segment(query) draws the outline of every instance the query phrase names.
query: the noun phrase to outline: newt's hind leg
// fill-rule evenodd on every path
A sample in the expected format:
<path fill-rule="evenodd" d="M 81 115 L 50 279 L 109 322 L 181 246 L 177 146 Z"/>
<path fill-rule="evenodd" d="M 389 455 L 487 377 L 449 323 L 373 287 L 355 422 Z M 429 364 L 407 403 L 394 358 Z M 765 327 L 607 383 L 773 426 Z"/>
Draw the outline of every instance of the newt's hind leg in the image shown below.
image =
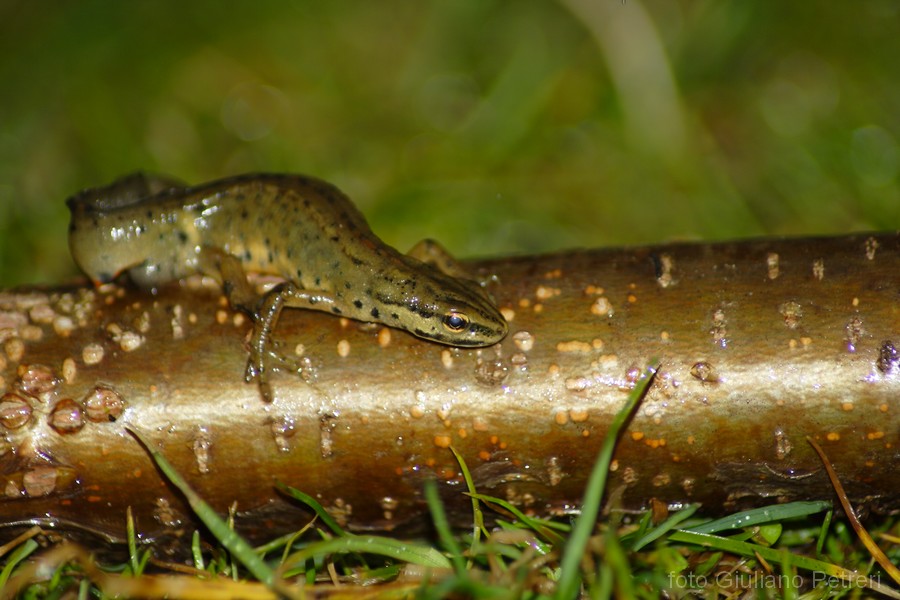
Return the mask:
<path fill-rule="evenodd" d="M 215 278 L 219 284 L 231 307 L 246 313 L 256 322 L 258 315 L 258 310 L 262 297 L 248 281 L 247 276 L 239 259 L 217 248 L 203 247 L 199 254 L 197 271 Z"/>

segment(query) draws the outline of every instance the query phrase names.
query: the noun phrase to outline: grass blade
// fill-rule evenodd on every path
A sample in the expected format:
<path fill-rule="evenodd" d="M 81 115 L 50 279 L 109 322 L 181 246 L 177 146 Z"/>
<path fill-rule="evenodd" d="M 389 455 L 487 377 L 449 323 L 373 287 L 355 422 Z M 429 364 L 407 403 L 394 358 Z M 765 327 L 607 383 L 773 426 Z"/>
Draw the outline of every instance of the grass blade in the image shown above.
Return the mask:
<path fill-rule="evenodd" d="M 561 563 L 560 576 L 555 595 L 558 600 L 568 600 L 577 597 L 580 581 L 580 563 L 595 525 L 600 509 L 610 462 L 620 433 L 651 383 L 656 372 L 656 366 L 647 369 L 630 394 L 624 405 L 616 415 L 611 424 L 589 477 L 582 505 L 582 510 L 573 528 L 572 533 L 566 545 Z"/>
<path fill-rule="evenodd" d="M 238 560 L 260 581 L 274 591 L 282 595 L 293 598 L 294 594 L 276 576 L 274 572 L 246 541 L 241 538 L 190 486 L 160 452 L 154 449 L 146 439 L 131 426 L 125 426 L 128 431 L 135 436 L 150 454 L 157 466 L 173 485 L 177 487 L 184 495 L 197 516 L 225 548 Z"/>
<path fill-rule="evenodd" d="M 784 556 L 783 551 L 759 545 L 708 534 L 683 530 L 679 530 L 669 535 L 668 540 L 693 544 L 709 548 L 715 548 L 738 555 L 761 558 L 774 563 L 783 564 Z M 790 559 L 790 565 L 812 571 L 819 572 L 853 585 L 875 589 L 894 598 L 900 598 L 895 591 L 882 585 L 877 581 L 861 574 L 830 563 L 800 555 L 792 555 Z"/>
<path fill-rule="evenodd" d="M 39 548 L 39 544 L 34 539 L 29 538 L 11 552 L 0 574 L 0 591 L 4 590 L 7 582 L 12 572 L 18 564 Z"/>
<path fill-rule="evenodd" d="M 475 493 L 471 495 L 489 506 L 494 505 L 498 506 L 507 511 L 521 523 L 534 531 L 544 539 L 555 546 L 562 546 L 564 542 L 564 538 L 553 530 L 554 528 L 568 531 L 568 525 L 543 520 L 530 517 L 521 512 L 519 509 L 507 501 L 493 496 Z"/>
<path fill-rule="evenodd" d="M 639 539 L 635 542 L 632 548 L 633 551 L 638 551 L 646 545 L 658 539 L 670 531 L 676 528 L 678 524 L 689 518 L 700 508 L 700 504 L 693 504 L 672 515 L 659 525 L 646 533 Z"/>
<path fill-rule="evenodd" d="M 471 474 L 464 460 L 457 450 L 451 445 L 450 449 L 459 464 L 472 502 L 473 518 L 474 523 L 472 539 L 470 551 L 475 548 L 479 541 L 482 531 L 487 536 L 488 534 L 485 527 L 483 515 L 478 498 L 475 496 L 476 490 Z"/>
<path fill-rule="evenodd" d="M 318 518 L 323 523 L 337 535 L 342 536 L 348 535 L 335 520 L 325 509 L 325 508 L 311 496 L 294 488 L 278 482 L 275 486 L 281 491 L 295 499 L 305 504 L 314 511 Z"/>
<path fill-rule="evenodd" d="M 450 561 L 436 549 L 388 537 L 348 534 L 344 536 L 327 539 L 312 543 L 289 556 L 282 567 L 283 572 L 287 573 L 293 569 L 302 568 L 308 559 L 334 554 L 357 553 L 383 556 L 433 569 L 450 569 L 452 566 Z"/>
<path fill-rule="evenodd" d="M 461 550 L 451 529 L 438 493 L 436 481 L 432 480 L 426 480 L 424 487 L 424 494 L 431 513 L 432 519 L 439 538 L 450 554 L 454 569 L 461 576 L 465 576 L 465 564 L 462 557 Z"/>
<path fill-rule="evenodd" d="M 859 538 L 875 560 L 896 583 L 900 583 L 900 570 L 890 560 L 875 542 L 859 520 L 854 511 L 843 487 L 835 471 L 821 446 L 810 437 L 806 439 L 817 453 L 822 461 L 828 475 L 846 515 L 851 525 Z"/>
<path fill-rule="evenodd" d="M 759 508 L 744 511 L 715 520 L 686 528 L 685 530 L 700 533 L 714 533 L 725 530 L 742 528 L 768 522 L 779 521 L 806 516 L 831 509 L 831 503 L 824 501 L 800 501 L 790 503 Z"/>

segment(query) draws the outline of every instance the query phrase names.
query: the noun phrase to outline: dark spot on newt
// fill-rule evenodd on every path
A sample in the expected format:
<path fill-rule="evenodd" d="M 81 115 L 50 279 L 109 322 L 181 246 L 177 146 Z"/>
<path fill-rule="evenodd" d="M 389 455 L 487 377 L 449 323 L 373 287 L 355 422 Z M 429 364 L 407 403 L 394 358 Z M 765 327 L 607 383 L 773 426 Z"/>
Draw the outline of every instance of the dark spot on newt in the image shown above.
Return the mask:
<path fill-rule="evenodd" d="M 179 241 L 183 244 L 187 242 L 188 238 L 187 233 L 182 230 L 178 230 L 177 234 Z"/>
<path fill-rule="evenodd" d="M 358 300 L 354 300 L 353 303 L 356 308 L 361 309 L 363 305 L 363 304 L 360 300 L 356 299 Z"/>
<path fill-rule="evenodd" d="M 380 315 L 379 311 L 377 308 L 373 307 L 370 313 L 373 318 L 378 319 Z"/>
<path fill-rule="evenodd" d="M 332 309 L 331 309 L 334 314 L 342 314 L 342 312 L 340 308 L 336 307 L 332 307 Z"/>

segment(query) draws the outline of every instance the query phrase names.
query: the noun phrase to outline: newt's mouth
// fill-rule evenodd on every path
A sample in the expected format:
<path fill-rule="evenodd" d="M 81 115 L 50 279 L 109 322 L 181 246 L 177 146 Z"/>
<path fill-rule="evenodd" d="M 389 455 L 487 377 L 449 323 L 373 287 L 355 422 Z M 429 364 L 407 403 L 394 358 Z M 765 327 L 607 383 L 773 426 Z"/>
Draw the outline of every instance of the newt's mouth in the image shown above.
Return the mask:
<path fill-rule="evenodd" d="M 506 336 L 507 328 L 497 329 L 491 328 L 487 326 L 474 324 L 469 327 L 467 331 L 461 334 L 452 335 L 439 332 L 427 332 L 420 329 L 416 329 L 411 332 L 417 336 L 438 343 L 451 346 L 469 348 L 477 348 L 490 346 L 500 342 Z"/>

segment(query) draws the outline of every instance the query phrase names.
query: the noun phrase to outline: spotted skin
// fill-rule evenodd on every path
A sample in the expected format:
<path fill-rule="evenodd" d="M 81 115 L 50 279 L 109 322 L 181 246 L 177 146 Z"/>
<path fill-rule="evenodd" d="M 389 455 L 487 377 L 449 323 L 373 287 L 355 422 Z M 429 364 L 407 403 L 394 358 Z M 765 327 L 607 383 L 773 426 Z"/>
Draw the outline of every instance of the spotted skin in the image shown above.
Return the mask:
<path fill-rule="evenodd" d="M 69 232 L 70 251 L 78 266 L 97 284 L 110 281 L 126 270 L 137 284 L 150 288 L 198 272 L 218 278 L 232 306 L 250 314 L 256 323 L 246 376 L 247 381 L 257 379 L 265 400 L 272 400 L 264 365 L 271 332 L 283 307 L 305 308 L 402 329 L 426 340 L 459 347 L 482 347 L 497 343 L 507 334 L 507 323 L 483 288 L 445 265 L 454 263 L 434 242 L 419 246 L 419 258 L 400 253 L 373 234 L 364 218 L 348 198 L 332 184 L 302 175 L 248 174 L 191 187 L 166 178 L 135 173 L 103 187 L 87 190 L 67 200 L 72 215 Z M 247 282 L 245 271 L 279 275 L 286 281 L 260 299 Z"/>

